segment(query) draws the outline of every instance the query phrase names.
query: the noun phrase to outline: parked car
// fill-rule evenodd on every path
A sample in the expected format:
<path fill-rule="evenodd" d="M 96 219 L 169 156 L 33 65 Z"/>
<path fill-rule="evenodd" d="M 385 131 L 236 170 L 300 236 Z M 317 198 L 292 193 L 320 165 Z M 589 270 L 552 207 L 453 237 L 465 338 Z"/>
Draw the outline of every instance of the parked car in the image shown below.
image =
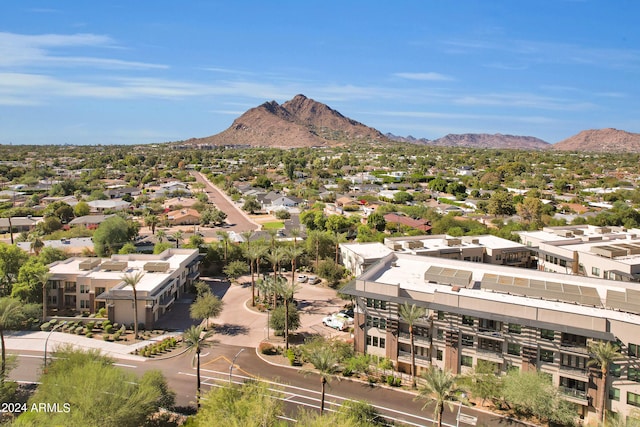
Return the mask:
<path fill-rule="evenodd" d="M 344 313 L 337 313 L 332 316 L 339 320 L 348 325 L 352 325 L 354 322 L 354 318 Z"/>
<path fill-rule="evenodd" d="M 341 310 L 340 311 L 339 313 L 344 314 L 352 318 L 354 318 L 354 312 L 353 308 L 350 308 Z"/>
<path fill-rule="evenodd" d="M 322 319 L 322 321 L 324 325 L 329 327 L 340 331 L 344 331 L 347 327 L 347 323 L 339 319 L 334 316 L 328 316 Z"/>
<path fill-rule="evenodd" d="M 306 283 L 308 279 L 309 278 L 305 275 L 301 275 L 303 274 L 299 275 L 298 276 L 297 281 L 300 283 Z"/>
<path fill-rule="evenodd" d="M 309 276 L 308 278 L 308 282 L 311 284 L 315 284 L 320 281 L 319 280 L 317 276 Z"/>

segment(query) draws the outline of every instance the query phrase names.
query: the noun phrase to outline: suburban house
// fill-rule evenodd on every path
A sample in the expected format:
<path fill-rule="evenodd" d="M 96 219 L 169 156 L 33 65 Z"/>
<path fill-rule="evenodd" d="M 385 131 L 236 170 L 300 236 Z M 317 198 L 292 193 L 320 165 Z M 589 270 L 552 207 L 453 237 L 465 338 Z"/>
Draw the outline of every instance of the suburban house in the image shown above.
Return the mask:
<path fill-rule="evenodd" d="M 109 320 L 128 325 L 133 323 L 133 289 L 123 281 L 123 277 L 142 273 L 142 277 L 136 288 L 138 321 L 148 329 L 153 328 L 156 321 L 171 308 L 172 304 L 185 293 L 199 276 L 199 255 L 197 249 L 175 249 L 171 248 L 157 255 L 140 254 L 114 255 L 109 258 L 97 258 L 75 257 L 49 264 L 50 278 L 48 284 L 48 308 L 58 310 L 69 309 L 94 313 L 104 306 L 107 310 Z"/>
<path fill-rule="evenodd" d="M 34 230 L 37 224 L 43 221 L 43 217 L 34 217 L 28 216 L 26 217 L 22 217 L 0 218 L 0 233 L 7 233 L 12 229 L 14 233 L 29 232 Z M 8 224 L 11 223 L 11 226 Z"/>
<path fill-rule="evenodd" d="M 496 372 L 505 373 L 512 369 L 527 371 L 536 370 L 548 374 L 564 399 L 575 404 L 579 417 L 590 418 L 600 403 L 602 386 L 606 388 L 605 401 L 608 410 L 626 418 L 640 403 L 640 289 L 628 283 L 588 277 L 582 277 L 525 269 L 398 253 L 391 253 L 372 266 L 340 291 L 355 299 L 354 346 L 358 352 L 389 358 L 399 370 L 410 373 L 411 357 L 409 326 L 399 314 L 399 306 L 405 303 L 414 304 L 425 309 L 425 315 L 413 324 L 416 371 L 419 375 L 433 365 L 457 374 L 469 373 L 481 361 L 494 367 Z M 616 342 L 621 348 L 621 359 L 616 361 L 604 385 L 598 369 L 589 369 L 589 344 L 595 341 Z"/>
<path fill-rule="evenodd" d="M 389 213 L 383 216 L 387 224 L 396 224 L 399 228 L 399 226 L 403 226 L 413 228 L 424 232 L 428 232 L 432 229 L 430 221 L 426 220 L 417 220 L 407 216 L 401 215 L 394 213 Z"/>
<path fill-rule="evenodd" d="M 79 226 L 83 226 L 89 229 L 95 229 L 103 222 L 107 219 L 116 215 L 112 214 L 108 215 L 95 214 L 97 215 L 87 215 L 75 218 L 69 222 L 69 227 Z"/>
<path fill-rule="evenodd" d="M 169 212 L 166 215 L 168 222 L 172 225 L 196 225 L 200 223 L 201 215 L 197 210 L 189 208 L 190 209 L 182 209 Z"/>
<path fill-rule="evenodd" d="M 131 203 L 118 199 L 111 199 L 109 200 L 95 200 L 87 202 L 92 212 L 97 213 L 108 211 L 122 211 L 128 209 Z"/>
<path fill-rule="evenodd" d="M 165 200 L 163 203 L 163 208 L 171 210 L 176 210 L 184 208 L 192 208 L 196 204 L 200 202 L 197 199 L 189 197 L 175 197 Z"/>
<path fill-rule="evenodd" d="M 122 198 L 123 196 L 127 195 L 131 197 L 136 197 L 142 193 L 141 189 L 134 187 L 115 187 L 104 190 L 104 194 L 110 199 Z"/>

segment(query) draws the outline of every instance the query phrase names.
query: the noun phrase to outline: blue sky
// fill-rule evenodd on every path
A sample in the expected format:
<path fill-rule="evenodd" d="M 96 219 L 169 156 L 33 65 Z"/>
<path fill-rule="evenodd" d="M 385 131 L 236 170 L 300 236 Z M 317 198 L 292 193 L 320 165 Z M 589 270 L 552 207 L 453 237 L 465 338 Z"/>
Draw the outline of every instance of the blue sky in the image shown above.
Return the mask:
<path fill-rule="evenodd" d="M 335 1 L 331 0 L 259 1 L 129 1 L 43 1 L 4 1 L 0 10 L 0 144 L 124 144 L 165 142 L 212 135 L 225 130 L 243 111 L 271 100 L 283 103 L 300 92 L 384 133 L 433 139 L 452 133 L 497 133 L 535 136 L 553 144 L 582 130 L 611 127 L 640 133 L 640 32 L 637 27 L 640 3 L 634 0 L 577 0 Z"/>

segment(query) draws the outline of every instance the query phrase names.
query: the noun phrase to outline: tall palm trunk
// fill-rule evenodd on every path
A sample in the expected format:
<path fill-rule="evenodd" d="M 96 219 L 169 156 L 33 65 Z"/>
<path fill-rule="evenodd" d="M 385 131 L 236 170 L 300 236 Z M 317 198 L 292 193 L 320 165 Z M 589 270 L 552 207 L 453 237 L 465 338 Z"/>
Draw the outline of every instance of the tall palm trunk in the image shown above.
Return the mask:
<path fill-rule="evenodd" d="M 200 408 L 201 382 L 200 363 L 200 353 L 201 351 L 199 347 L 196 351 L 197 365 L 197 387 L 196 396 L 197 408 Z"/>
<path fill-rule="evenodd" d="M 138 340 L 138 314 L 137 293 L 136 288 L 137 287 L 133 286 L 133 291 L 134 311 L 134 340 Z"/>
<path fill-rule="evenodd" d="M 412 387 L 416 388 L 415 361 L 415 355 L 414 336 L 414 332 L 413 325 L 409 325 L 410 342 L 411 350 L 411 369 L 412 383 Z"/>
<path fill-rule="evenodd" d="M 598 407 L 599 413 L 599 417 L 603 425 L 605 425 L 605 402 L 607 394 L 608 366 L 603 365 L 601 369 L 602 381 L 602 385 L 600 386 L 598 391 L 600 395 L 599 403 Z"/>
<path fill-rule="evenodd" d="M 255 299 L 256 301 L 255 292 L 255 286 L 254 267 L 254 260 L 250 260 L 249 265 L 250 263 L 251 282 L 252 302 L 252 306 L 255 306 Z"/>
<path fill-rule="evenodd" d="M 323 414 L 325 402 L 325 389 L 326 379 L 323 375 L 321 378 L 321 404 L 320 408 L 321 410 L 321 414 Z"/>
<path fill-rule="evenodd" d="M 289 348 L 289 302 L 285 295 L 285 302 L 284 300 L 285 308 L 285 332 L 284 330 L 285 336 L 285 350 L 288 350 Z"/>
<path fill-rule="evenodd" d="M 0 384 L 3 384 L 5 380 L 6 366 L 6 353 L 4 335 L 3 329 L 0 328 L 0 343 L 2 347 L 1 352 L 1 357 L 0 378 Z"/>

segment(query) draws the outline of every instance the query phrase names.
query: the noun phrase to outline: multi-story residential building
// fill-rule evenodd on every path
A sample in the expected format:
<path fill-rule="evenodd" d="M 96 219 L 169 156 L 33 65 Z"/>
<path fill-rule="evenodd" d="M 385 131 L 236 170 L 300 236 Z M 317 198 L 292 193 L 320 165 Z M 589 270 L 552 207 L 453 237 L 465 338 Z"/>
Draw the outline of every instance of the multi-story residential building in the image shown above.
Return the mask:
<path fill-rule="evenodd" d="M 566 399 L 576 404 L 580 416 L 587 417 L 598 406 L 602 384 L 597 369 L 588 367 L 589 345 L 594 340 L 618 342 L 623 358 L 617 362 L 606 385 L 608 392 L 607 409 L 625 416 L 640 405 L 640 287 L 635 284 L 484 264 L 398 253 L 392 253 L 372 266 L 341 291 L 355 299 L 354 345 L 357 351 L 390 358 L 399 370 L 410 373 L 411 355 L 409 328 L 399 314 L 399 306 L 405 302 L 426 308 L 426 315 L 414 324 L 416 367 L 418 373 L 434 365 L 457 374 L 468 372 L 481 361 L 493 364 L 496 372 L 505 373 L 511 369 L 538 370 L 549 374 Z"/>
<path fill-rule="evenodd" d="M 342 263 L 353 275 L 358 276 L 368 267 L 392 252 L 444 258 L 492 264 L 527 268 L 531 266 L 532 262 L 531 250 L 522 244 L 490 235 L 455 237 L 447 235 L 423 235 L 419 236 L 410 236 L 385 238 L 384 245 L 380 243 L 346 243 L 340 245 Z"/>
<path fill-rule="evenodd" d="M 133 324 L 133 289 L 122 280 L 125 275 L 132 276 L 142 271 L 142 277 L 136 288 L 138 321 L 145 324 L 145 328 L 153 328 L 154 324 L 189 287 L 198 279 L 200 258 L 197 249 L 168 249 L 158 255 L 138 254 L 114 255 L 110 258 L 97 258 L 75 257 L 53 263 L 49 266 L 50 278 L 48 284 L 48 308 L 53 309 L 71 309 L 76 311 L 93 313 L 106 307 L 109 320 L 123 324 Z"/>
<path fill-rule="evenodd" d="M 542 231 L 518 232 L 523 244 L 532 249 L 537 255 L 537 265 L 539 270 L 603 278 L 612 280 L 636 282 L 640 281 L 640 229 L 626 229 L 622 227 L 600 227 L 589 225 L 575 225 L 577 226 L 545 227 Z"/>

